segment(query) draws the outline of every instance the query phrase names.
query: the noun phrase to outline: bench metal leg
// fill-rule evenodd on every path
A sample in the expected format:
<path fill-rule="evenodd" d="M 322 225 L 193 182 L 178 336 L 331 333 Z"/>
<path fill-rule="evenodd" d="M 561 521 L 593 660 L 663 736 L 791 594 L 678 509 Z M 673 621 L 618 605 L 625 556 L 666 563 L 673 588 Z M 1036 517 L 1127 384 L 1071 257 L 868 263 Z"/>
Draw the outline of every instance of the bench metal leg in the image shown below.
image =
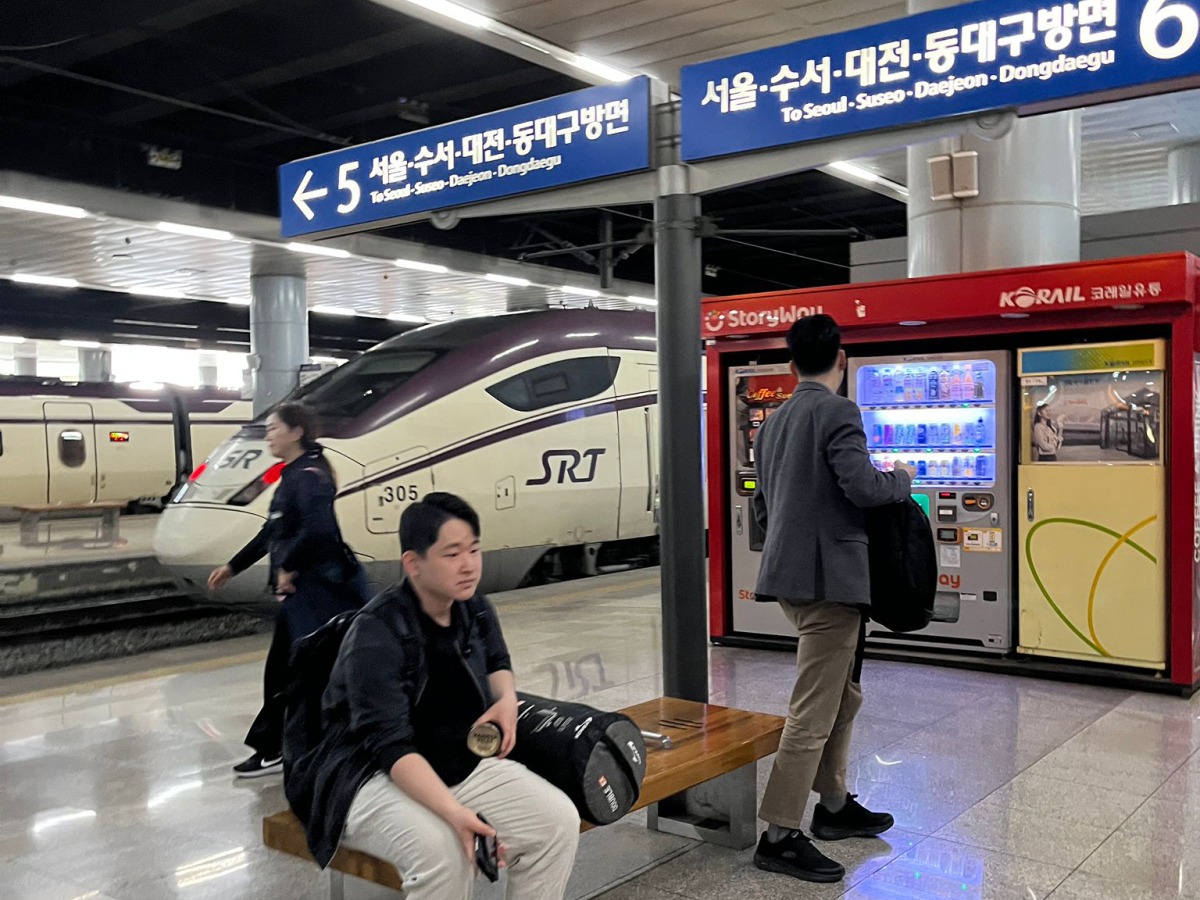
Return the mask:
<path fill-rule="evenodd" d="M 344 900 L 345 896 L 344 889 L 344 881 L 345 877 L 343 873 L 332 868 L 329 868 L 329 900 Z"/>
<path fill-rule="evenodd" d="M 756 805 L 757 783 L 757 763 L 752 763 L 648 807 L 648 827 L 653 830 L 704 841 L 739 850 L 753 846 L 757 839 Z"/>

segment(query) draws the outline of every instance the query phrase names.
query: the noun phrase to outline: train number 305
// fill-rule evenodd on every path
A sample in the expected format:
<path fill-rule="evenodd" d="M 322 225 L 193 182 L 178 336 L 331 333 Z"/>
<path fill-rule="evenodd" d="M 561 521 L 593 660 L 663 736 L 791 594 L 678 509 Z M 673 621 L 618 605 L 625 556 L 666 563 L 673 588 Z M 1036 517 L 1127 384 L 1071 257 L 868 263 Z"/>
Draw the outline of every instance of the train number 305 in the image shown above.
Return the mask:
<path fill-rule="evenodd" d="M 413 502 L 419 500 L 419 491 L 417 485 L 411 485 L 405 486 L 387 486 L 382 488 L 379 498 L 379 503 L 381 506 L 397 502 Z"/>

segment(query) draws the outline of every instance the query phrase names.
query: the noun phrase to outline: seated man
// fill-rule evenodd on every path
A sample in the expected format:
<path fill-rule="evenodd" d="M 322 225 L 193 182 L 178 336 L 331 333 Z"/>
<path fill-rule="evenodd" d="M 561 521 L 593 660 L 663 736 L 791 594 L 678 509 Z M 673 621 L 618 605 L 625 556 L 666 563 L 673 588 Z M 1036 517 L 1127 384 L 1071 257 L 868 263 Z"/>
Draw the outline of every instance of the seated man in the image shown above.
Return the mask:
<path fill-rule="evenodd" d="M 516 740 L 517 700 L 510 660 L 494 608 L 477 591 L 481 575 L 480 521 L 475 511 L 458 496 L 433 492 L 404 511 L 399 525 L 405 578 L 366 605 L 348 629 L 323 696 L 324 737 L 295 783 L 287 785 L 290 799 L 298 792 L 308 810 L 309 841 L 319 862 L 326 865 L 339 843 L 393 862 L 402 877 L 406 900 L 469 900 L 477 872 L 474 847 L 476 835 L 497 838 L 508 868 L 508 900 L 552 900 L 563 896 L 574 863 L 580 816 L 565 794 L 518 763 L 506 759 Z M 502 729 L 499 755 L 481 760 L 468 749 L 468 731 L 484 720 Z"/>

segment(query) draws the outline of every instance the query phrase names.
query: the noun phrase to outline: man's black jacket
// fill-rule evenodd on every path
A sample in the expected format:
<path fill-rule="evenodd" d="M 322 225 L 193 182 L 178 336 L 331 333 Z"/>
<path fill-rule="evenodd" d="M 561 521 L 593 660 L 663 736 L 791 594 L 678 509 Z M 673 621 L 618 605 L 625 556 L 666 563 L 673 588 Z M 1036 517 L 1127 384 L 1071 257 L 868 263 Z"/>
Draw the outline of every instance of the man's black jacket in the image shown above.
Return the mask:
<path fill-rule="evenodd" d="M 388 773 L 399 758 L 416 751 L 411 717 L 428 678 L 419 602 L 409 583 L 401 581 L 375 598 L 356 615 L 344 638 L 322 700 L 324 734 L 315 751 L 298 760 L 289 773 L 285 790 L 293 810 L 306 826 L 308 842 L 319 865 L 326 867 L 337 849 L 351 804 L 360 787 L 377 772 Z M 486 598 L 478 595 L 462 603 L 454 619 L 459 629 L 457 644 L 464 660 L 479 686 L 487 708 L 493 703 L 487 675 L 512 666 L 495 611 Z"/>

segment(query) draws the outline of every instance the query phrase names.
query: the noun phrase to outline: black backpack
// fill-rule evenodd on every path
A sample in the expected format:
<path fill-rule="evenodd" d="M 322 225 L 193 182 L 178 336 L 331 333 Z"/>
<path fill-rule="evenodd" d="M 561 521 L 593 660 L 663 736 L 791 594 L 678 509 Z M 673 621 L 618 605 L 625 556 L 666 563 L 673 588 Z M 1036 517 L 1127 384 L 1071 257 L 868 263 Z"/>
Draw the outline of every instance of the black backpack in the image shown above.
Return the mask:
<path fill-rule="evenodd" d="M 286 786 L 289 774 L 296 762 L 312 752 L 319 744 L 324 734 L 322 718 L 322 698 L 344 639 L 358 611 L 352 610 L 335 616 L 319 628 L 293 643 L 290 660 L 291 679 L 286 692 L 286 710 L 283 737 L 283 766 Z"/>
<path fill-rule="evenodd" d="M 516 744 L 510 758 L 522 764 L 563 791 L 572 801 L 584 820 L 596 825 L 610 824 L 625 815 L 639 798 L 646 767 L 646 750 L 640 728 L 621 713 L 604 712 L 585 705 L 518 693 L 519 707 Z"/>
<path fill-rule="evenodd" d="M 936 551 L 930 522 L 921 506 L 910 497 L 903 501 L 867 510 L 866 522 L 871 592 L 870 618 L 891 631 L 901 633 L 921 630 L 932 621 L 938 582 Z"/>

